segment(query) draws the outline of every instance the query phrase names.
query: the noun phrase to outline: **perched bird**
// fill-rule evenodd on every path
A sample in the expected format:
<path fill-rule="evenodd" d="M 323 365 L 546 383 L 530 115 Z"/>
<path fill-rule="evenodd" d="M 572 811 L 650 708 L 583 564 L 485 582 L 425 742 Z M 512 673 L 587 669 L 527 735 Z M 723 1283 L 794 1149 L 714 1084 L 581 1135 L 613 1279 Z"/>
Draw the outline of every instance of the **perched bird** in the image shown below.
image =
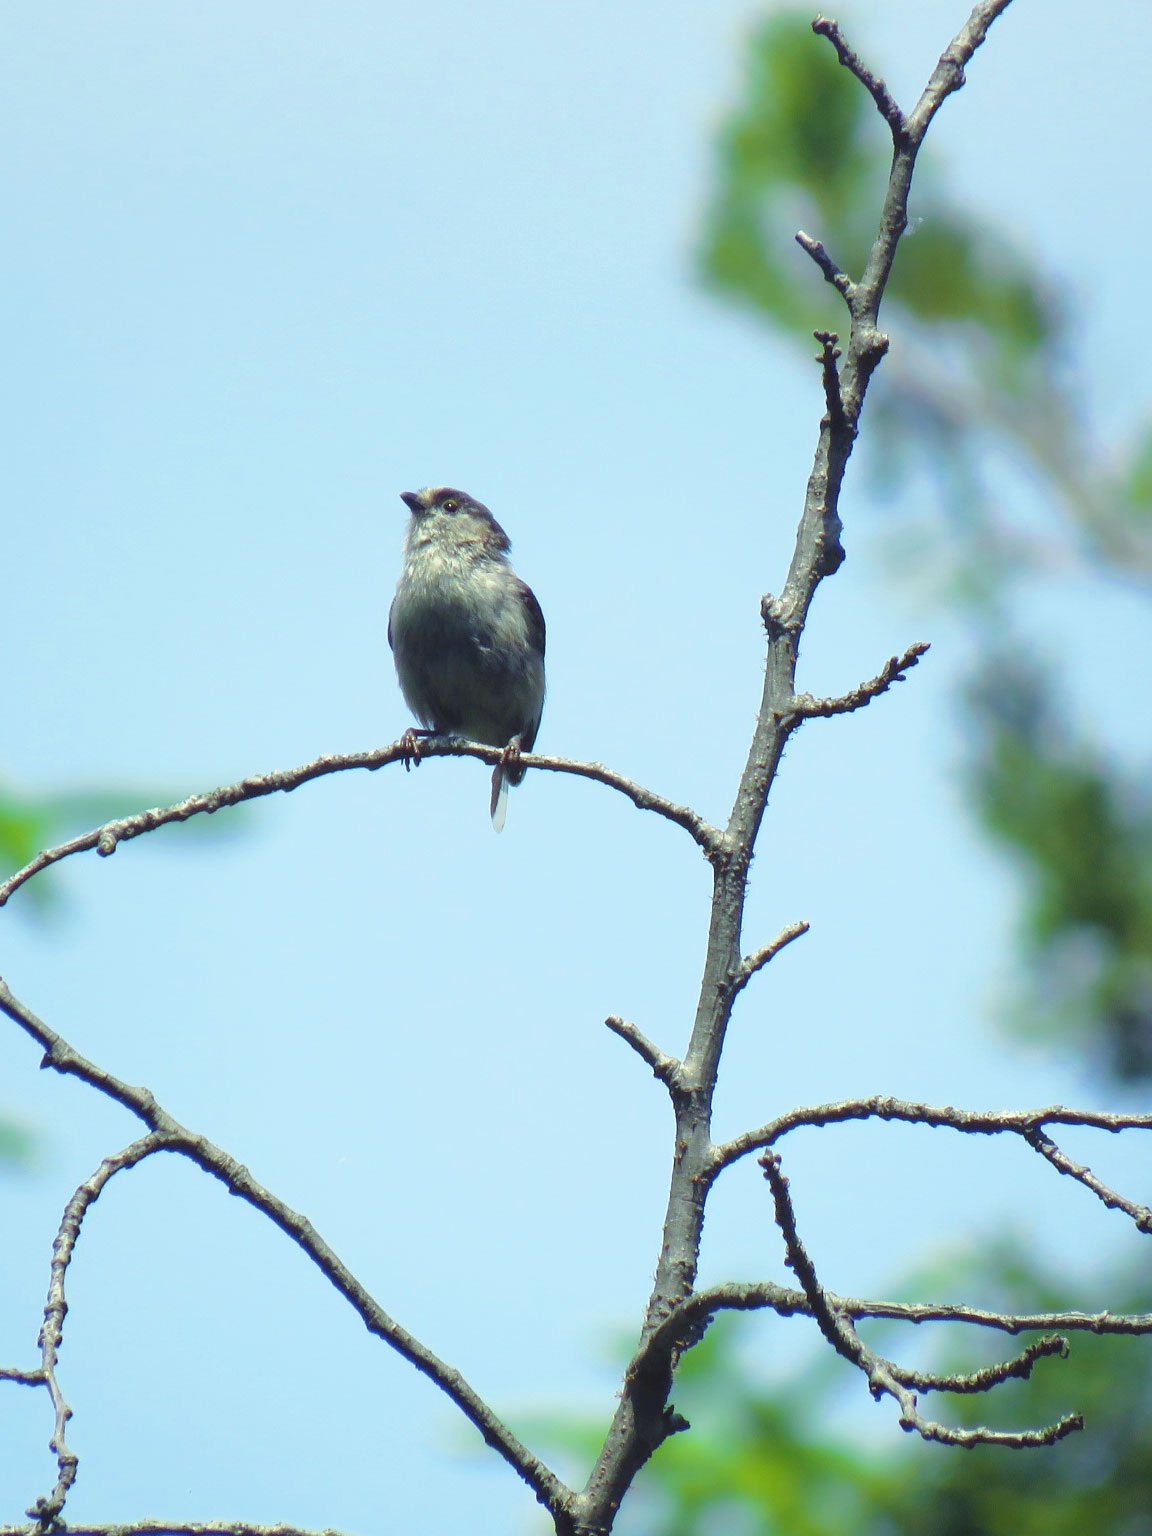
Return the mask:
<path fill-rule="evenodd" d="M 520 784 L 526 770 L 518 761 L 520 750 L 531 751 L 539 728 L 545 693 L 545 622 L 535 595 L 513 570 L 508 556 L 510 540 L 486 507 L 459 490 L 442 486 L 401 494 L 411 513 L 404 544 L 404 565 L 389 615 L 388 635 L 403 696 L 429 734 L 454 735 L 506 750 L 492 778 L 491 816 L 497 832 L 504 826 L 508 785 Z"/>

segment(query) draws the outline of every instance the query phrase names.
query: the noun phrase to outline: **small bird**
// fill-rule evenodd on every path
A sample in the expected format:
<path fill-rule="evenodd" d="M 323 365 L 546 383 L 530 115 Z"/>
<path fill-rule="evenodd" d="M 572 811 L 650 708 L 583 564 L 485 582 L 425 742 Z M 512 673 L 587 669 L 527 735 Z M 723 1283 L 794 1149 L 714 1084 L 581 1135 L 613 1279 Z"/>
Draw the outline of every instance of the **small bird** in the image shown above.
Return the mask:
<path fill-rule="evenodd" d="M 508 785 L 520 784 L 526 771 L 518 761 L 520 751 L 531 751 L 539 727 L 545 695 L 545 622 L 537 598 L 510 566 L 510 540 L 487 508 L 465 493 L 447 486 L 400 494 L 411 513 L 404 544 L 404 565 L 389 614 L 388 635 L 403 696 L 428 733 L 451 735 L 505 749 L 492 777 L 491 816 L 496 832 L 504 826 Z"/>

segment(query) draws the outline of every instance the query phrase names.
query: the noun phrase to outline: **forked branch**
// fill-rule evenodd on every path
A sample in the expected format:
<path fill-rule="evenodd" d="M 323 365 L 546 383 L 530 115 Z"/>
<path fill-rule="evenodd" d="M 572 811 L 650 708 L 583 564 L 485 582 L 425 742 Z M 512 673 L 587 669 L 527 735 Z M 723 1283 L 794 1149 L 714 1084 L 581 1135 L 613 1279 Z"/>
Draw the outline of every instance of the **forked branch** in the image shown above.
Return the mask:
<path fill-rule="evenodd" d="M 899 1405 L 901 1427 L 931 1441 L 965 1447 L 981 1444 L 1020 1449 L 1050 1445 L 1083 1427 L 1083 1416 L 1074 1412 L 1051 1424 L 1035 1430 L 1007 1431 L 980 1426 L 957 1429 L 923 1417 L 913 1385 L 917 1377 L 876 1353 L 860 1338 L 851 1316 L 824 1290 L 799 1235 L 789 1189 L 778 1155 L 769 1149 L 760 1161 L 773 1195 L 776 1222 L 784 1238 L 788 1264 L 799 1279 L 812 1316 L 834 1349 L 863 1373 L 873 1396 L 888 1395 Z M 1057 1348 L 1042 1346 L 1020 1357 L 963 1378 L 963 1386 L 951 1390 L 988 1391 L 1013 1375 L 1026 1374 L 1037 1356 L 1061 1351 Z M 931 1387 L 938 1390 L 947 1378 L 931 1378 Z"/>

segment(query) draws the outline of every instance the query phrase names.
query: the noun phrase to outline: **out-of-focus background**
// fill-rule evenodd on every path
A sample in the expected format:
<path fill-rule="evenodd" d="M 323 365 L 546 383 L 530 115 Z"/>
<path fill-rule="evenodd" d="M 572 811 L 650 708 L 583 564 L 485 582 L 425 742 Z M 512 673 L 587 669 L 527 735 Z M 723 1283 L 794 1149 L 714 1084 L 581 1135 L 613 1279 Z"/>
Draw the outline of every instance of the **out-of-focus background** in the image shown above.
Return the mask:
<path fill-rule="evenodd" d="M 751 3 L 587 5 L 569 12 L 523 4 L 61 4 L 12 7 L 3 24 L 10 233 L 4 247 L 7 627 L 0 834 L 8 864 L 98 820 L 264 770 L 392 740 L 407 723 L 384 637 L 404 518 L 400 489 L 456 482 L 494 508 L 549 619 L 549 694 L 540 747 L 607 762 L 716 818 L 726 815 L 760 693 L 760 595 L 783 582 L 823 399 L 809 331 L 843 318 L 791 234 L 802 225 L 854 265 L 884 184 L 885 133 L 866 98 L 793 14 Z M 843 501 L 849 562 L 820 593 L 804 643 L 802 686 L 840 693 L 919 637 L 934 648 L 907 684 L 857 716 L 807 725 L 790 748 L 759 846 L 747 946 L 801 916 L 813 925 L 742 997 L 723 1074 L 718 1133 L 728 1136 L 793 1104 L 875 1092 L 982 1107 L 1066 1102 L 1145 1108 L 1152 1061 L 1152 900 L 1148 682 L 1151 472 L 1139 260 L 1149 244 L 1147 8 L 1125 0 L 1096 28 L 1067 0 L 1010 9 L 934 126 L 886 320 L 893 335 Z M 619 1011 L 672 1051 L 686 1038 L 703 948 L 708 872 L 688 839 L 594 784 L 530 774 L 494 839 L 481 765 L 434 761 L 413 774 L 348 775 L 61 866 L 0 913 L 4 975 L 15 992 L 85 1053 L 224 1145 L 316 1225 L 380 1301 L 576 1479 L 611 1409 L 656 1260 L 671 1126 L 662 1091 L 601 1020 Z M 81 1464 L 70 1521 L 234 1518 L 426 1535 L 540 1530 L 530 1496 L 427 1382 L 373 1339 L 284 1237 L 183 1162 L 159 1159 L 113 1182 L 88 1219 L 72 1270 L 62 1376 Z M 717 1325 L 676 1396 L 695 1424 L 642 1476 L 625 1531 L 912 1531 L 942 1499 L 963 1532 L 1079 1530 L 1077 1498 L 1127 1536 L 1148 1530 L 1144 1344 L 1043 1364 L 1038 1385 L 939 1414 L 1026 1423 L 1089 1407 L 1079 1444 L 1027 1457 L 912 1445 L 804 1323 L 745 1318 Z M 804 1234 L 826 1284 L 840 1291 L 1038 1305 L 1141 1306 L 1136 1232 L 1017 1145 L 870 1125 L 798 1136 L 784 1149 Z M 52 1236 L 67 1195 L 136 1124 L 84 1087 L 40 1072 L 32 1045 L 0 1029 L 0 1363 L 32 1364 Z M 839 19 L 907 106 L 965 13 L 955 0 L 894 1 Z M 701 1279 L 785 1277 L 762 1180 L 750 1164 L 715 1192 Z M 0 1520 L 11 1521 L 53 1481 L 46 1398 L 0 1389 Z M 1066 1136 L 1069 1151 L 1147 1200 L 1149 1155 L 1140 1139 Z M 949 1360 L 988 1359 L 989 1344 L 948 1338 Z M 929 1358 L 932 1341 L 885 1336 L 885 1347 Z"/>

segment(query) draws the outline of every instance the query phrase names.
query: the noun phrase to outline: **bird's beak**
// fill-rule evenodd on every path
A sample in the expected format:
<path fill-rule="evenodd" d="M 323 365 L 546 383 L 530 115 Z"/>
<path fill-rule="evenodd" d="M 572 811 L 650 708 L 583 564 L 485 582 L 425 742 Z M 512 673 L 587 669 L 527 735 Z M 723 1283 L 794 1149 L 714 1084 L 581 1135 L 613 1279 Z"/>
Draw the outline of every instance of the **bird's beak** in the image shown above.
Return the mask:
<path fill-rule="evenodd" d="M 415 514 L 423 510 L 422 502 L 418 493 L 412 492 L 402 492 L 400 495 L 402 500 L 413 514 Z"/>

